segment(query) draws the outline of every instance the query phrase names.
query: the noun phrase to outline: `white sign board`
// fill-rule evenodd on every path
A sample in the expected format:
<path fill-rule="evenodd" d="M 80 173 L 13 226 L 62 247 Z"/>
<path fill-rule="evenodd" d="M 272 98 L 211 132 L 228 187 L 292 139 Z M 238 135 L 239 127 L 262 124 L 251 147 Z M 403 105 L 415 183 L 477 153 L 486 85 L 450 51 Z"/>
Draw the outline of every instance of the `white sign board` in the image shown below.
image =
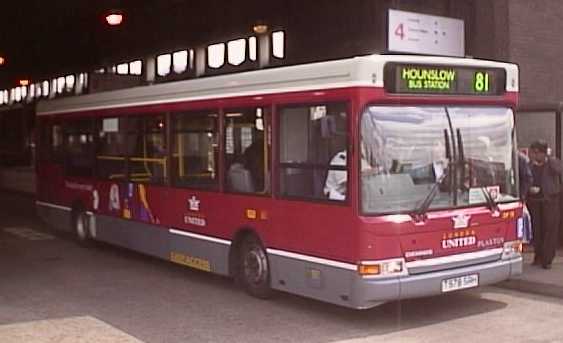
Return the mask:
<path fill-rule="evenodd" d="M 463 20 L 396 10 L 389 9 L 388 46 L 388 50 L 394 52 L 402 52 L 463 57 L 465 53 L 464 49 L 465 45 L 464 38 L 464 24 Z"/>
<path fill-rule="evenodd" d="M 487 201 L 482 191 L 487 191 L 491 197 L 494 202 L 500 201 L 500 186 L 489 186 L 484 188 L 482 187 L 470 188 L 469 193 L 469 204 L 475 204 L 484 203 Z"/>

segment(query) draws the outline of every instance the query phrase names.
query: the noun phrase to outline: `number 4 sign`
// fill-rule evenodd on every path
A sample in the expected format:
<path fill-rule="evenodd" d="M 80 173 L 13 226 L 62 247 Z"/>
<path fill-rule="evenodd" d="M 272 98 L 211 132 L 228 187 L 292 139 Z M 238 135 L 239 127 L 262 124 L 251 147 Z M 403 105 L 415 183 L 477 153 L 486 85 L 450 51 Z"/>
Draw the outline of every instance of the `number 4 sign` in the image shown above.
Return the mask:
<path fill-rule="evenodd" d="M 399 23 L 396 27 L 395 32 L 394 32 L 396 36 L 398 36 L 402 41 L 405 37 L 404 29 L 404 25 L 403 23 Z"/>
<path fill-rule="evenodd" d="M 453 56 L 464 57 L 464 24 L 462 20 L 437 16 L 426 15 L 417 13 L 389 9 L 388 46 L 388 51 Z"/>

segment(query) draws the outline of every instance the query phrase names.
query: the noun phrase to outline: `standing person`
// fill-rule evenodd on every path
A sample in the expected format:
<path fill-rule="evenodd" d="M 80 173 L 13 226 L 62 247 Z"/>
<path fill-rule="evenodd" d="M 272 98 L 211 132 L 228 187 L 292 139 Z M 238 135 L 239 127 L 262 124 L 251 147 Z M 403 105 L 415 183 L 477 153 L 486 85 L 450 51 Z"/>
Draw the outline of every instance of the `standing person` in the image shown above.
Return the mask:
<path fill-rule="evenodd" d="M 529 190 L 533 183 L 533 177 L 532 172 L 530 166 L 530 161 L 528 157 L 521 152 L 518 152 L 518 157 L 519 179 L 519 192 L 523 202 L 526 202 Z"/>
<path fill-rule="evenodd" d="M 528 156 L 518 151 L 519 188 L 519 193 L 522 200 L 523 206 L 523 243 L 528 244 L 532 242 L 533 238 L 531 220 L 531 218 L 526 202 L 529 190 L 533 183 L 533 177 Z"/>
<path fill-rule="evenodd" d="M 537 265 L 541 264 L 544 269 L 550 269 L 553 258 L 554 258 L 558 242 L 558 234 L 560 213 L 559 202 L 559 194 L 561 190 L 561 177 L 563 169 L 559 160 L 553 157 L 547 155 L 548 147 L 546 142 L 542 140 L 538 140 L 531 144 L 530 148 L 531 166 L 533 177 L 533 183 L 529 190 L 528 202 L 532 219 L 532 226 L 534 230 L 534 247 L 535 255 L 533 264 Z"/>

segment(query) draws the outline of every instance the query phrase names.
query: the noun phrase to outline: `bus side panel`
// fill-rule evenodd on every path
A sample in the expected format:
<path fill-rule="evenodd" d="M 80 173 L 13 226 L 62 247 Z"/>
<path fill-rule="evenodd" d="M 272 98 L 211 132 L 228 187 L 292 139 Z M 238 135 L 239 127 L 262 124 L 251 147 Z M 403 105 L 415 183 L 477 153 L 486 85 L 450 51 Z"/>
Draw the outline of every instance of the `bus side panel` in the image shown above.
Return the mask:
<path fill-rule="evenodd" d="M 276 219 L 273 223 L 274 229 L 277 234 L 275 248 L 302 253 L 308 255 L 355 263 L 357 259 L 357 240 L 358 236 L 357 221 L 353 214 L 353 210 L 349 205 L 343 204 L 334 205 L 321 202 L 286 201 L 279 200 L 273 214 Z"/>
<path fill-rule="evenodd" d="M 169 233 L 170 245 L 169 254 L 168 258 L 173 262 L 197 269 L 226 276 L 229 275 L 229 259 L 230 241 L 215 241 L 209 240 L 204 237 L 199 238 L 186 236 L 181 230 L 174 230 Z"/>
<path fill-rule="evenodd" d="M 271 198 L 250 195 L 232 194 L 176 188 L 167 190 L 159 209 L 154 207 L 154 214 L 161 217 L 161 224 L 170 227 L 188 231 L 193 233 L 224 240 L 233 240 L 238 230 L 249 230 L 254 232 L 259 238 L 265 247 L 270 247 L 276 238 L 272 228 L 272 222 L 276 219 L 273 202 Z"/>
<path fill-rule="evenodd" d="M 230 241 L 219 237 L 231 238 L 236 229 L 244 225 L 243 217 L 245 212 L 244 207 L 234 210 L 222 200 L 224 195 L 213 192 L 167 188 L 157 185 L 117 181 L 100 181 L 93 190 L 97 193 L 97 209 L 93 210 L 99 219 L 97 224 L 97 239 L 199 269 L 226 275 L 228 274 L 228 257 Z"/>
<path fill-rule="evenodd" d="M 37 168 L 36 185 L 37 192 L 36 196 L 38 200 L 48 202 L 56 202 L 55 200 L 59 198 L 58 194 L 64 186 L 63 175 L 64 174 L 62 166 L 56 163 L 45 161 L 39 161 Z"/>
<path fill-rule="evenodd" d="M 350 271 L 346 270 L 277 255 L 270 252 L 268 256 L 271 264 L 271 284 L 272 288 L 283 291 L 332 303 L 343 306 L 349 306 L 351 280 Z"/>
<path fill-rule="evenodd" d="M 116 245 L 164 259 L 168 259 L 168 231 L 161 227 L 140 222 L 101 215 L 96 215 L 96 239 L 108 243 Z"/>
<path fill-rule="evenodd" d="M 48 202 L 50 200 L 49 197 L 50 189 L 49 182 L 47 182 L 48 178 L 50 174 L 48 171 L 48 162 L 38 160 L 36 168 L 36 200 Z"/>
<path fill-rule="evenodd" d="M 71 213 L 70 208 L 60 207 L 54 207 L 48 203 L 38 202 L 36 208 L 37 215 L 46 223 L 52 228 L 57 230 L 69 232 L 72 230 L 71 223 Z"/>
<path fill-rule="evenodd" d="M 204 236 L 191 238 L 189 233 L 179 230 L 170 230 L 164 227 L 140 222 L 135 220 L 131 220 L 102 215 L 95 215 L 96 227 L 96 239 L 101 241 L 133 250 L 197 269 L 228 276 L 228 259 L 230 242 L 226 241 L 220 243 L 214 242 L 212 238 L 208 239 Z"/>
<path fill-rule="evenodd" d="M 281 255 L 277 252 L 269 251 L 269 260 L 271 264 L 271 285 L 274 289 L 307 297 L 342 306 L 359 309 L 372 307 L 382 303 L 377 301 L 364 302 L 365 299 L 359 298 L 357 293 L 358 279 L 357 271 L 310 261 L 306 261 Z M 382 298 L 398 298 L 400 294 L 398 284 L 393 287 L 383 287 L 380 294 Z"/>
<path fill-rule="evenodd" d="M 55 184 L 56 190 L 52 201 L 57 204 L 62 204 L 71 208 L 71 210 L 78 210 L 91 211 L 93 207 L 93 192 L 95 189 L 95 181 L 84 177 L 63 177 Z"/>

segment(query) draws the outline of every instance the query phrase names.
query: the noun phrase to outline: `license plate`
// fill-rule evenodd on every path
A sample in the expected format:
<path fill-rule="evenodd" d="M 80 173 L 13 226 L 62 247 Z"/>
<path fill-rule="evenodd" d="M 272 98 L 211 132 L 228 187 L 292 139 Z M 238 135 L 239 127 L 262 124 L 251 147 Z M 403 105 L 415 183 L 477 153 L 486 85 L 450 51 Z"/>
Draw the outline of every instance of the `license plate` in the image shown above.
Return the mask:
<path fill-rule="evenodd" d="M 478 274 L 469 274 L 471 275 L 466 275 L 454 278 L 442 280 L 441 288 L 443 292 L 449 292 L 468 288 L 477 287 L 479 283 L 479 279 Z"/>

